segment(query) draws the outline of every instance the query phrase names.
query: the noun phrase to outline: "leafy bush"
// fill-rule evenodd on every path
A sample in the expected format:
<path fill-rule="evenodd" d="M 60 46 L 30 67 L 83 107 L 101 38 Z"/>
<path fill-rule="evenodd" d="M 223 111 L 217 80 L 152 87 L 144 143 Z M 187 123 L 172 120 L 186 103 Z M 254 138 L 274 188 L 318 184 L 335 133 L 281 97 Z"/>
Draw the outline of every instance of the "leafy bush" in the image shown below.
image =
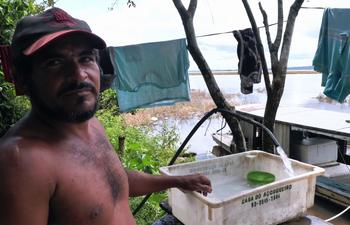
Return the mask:
<path fill-rule="evenodd" d="M 42 1 L 28 0 L 0 0 L 0 44 L 5 45 L 10 44 L 11 40 L 17 21 L 24 16 L 34 14 L 44 10 L 45 7 L 55 4 L 55 0 L 46 0 Z M 3 72 L 0 66 L 0 138 L 9 129 L 11 125 L 21 118 L 28 110 L 30 105 L 28 99 L 22 96 L 20 97 L 16 97 L 14 88 L 12 84 L 5 82 Z"/>
<path fill-rule="evenodd" d="M 3 73 L 0 69 L 0 137 L 3 136 L 10 127 L 13 124 L 21 118 L 28 110 L 30 106 L 29 100 L 23 96 L 17 96 L 16 98 L 15 91 L 13 86 L 14 85 L 4 81 Z"/>
<path fill-rule="evenodd" d="M 125 168 L 132 170 L 142 171 L 148 173 L 155 174 L 159 174 L 159 167 L 166 166 L 174 154 L 176 149 L 176 145 L 179 140 L 179 136 L 176 131 L 176 127 L 170 127 L 165 124 L 162 126 L 159 132 L 155 134 L 151 127 L 137 127 L 131 126 L 125 123 L 122 117 L 117 111 L 117 107 L 115 103 L 112 104 L 110 99 L 116 96 L 110 92 L 104 92 L 101 96 L 101 102 L 99 111 L 97 113 L 98 118 L 104 126 L 107 135 L 116 152 L 117 152 Z M 166 198 L 166 192 L 153 194 L 136 216 L 137 224 L 140 225 L 148 225 L 160 218 L 165 213 L 159 208 L 159 203 Z M 135 209 L 141 201 L 143 197 L 138 197 L 136 198 L 130 198 L 130 204 L 132 209 Z M 119 137 L 125 137 L 125 148 L 123 152 L 119 152 Z"/>

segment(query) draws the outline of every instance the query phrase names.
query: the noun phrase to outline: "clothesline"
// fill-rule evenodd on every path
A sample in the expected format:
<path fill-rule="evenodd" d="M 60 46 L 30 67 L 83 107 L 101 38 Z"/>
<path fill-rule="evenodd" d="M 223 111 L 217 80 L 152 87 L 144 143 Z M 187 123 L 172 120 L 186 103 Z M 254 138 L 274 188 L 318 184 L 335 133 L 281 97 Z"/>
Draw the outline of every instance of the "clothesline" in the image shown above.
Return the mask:
<path fill-rule="evenodd" d="M 230 31 L 223 32 L 213 33 L 209 34 L 196 36 L 197 38 L 199 37 L 203 37 L 214 36 L 223 34 L 232 33 L 234 30 Z M 303 9 L 322 9 L 322 10 L 326 8 L 322 7 L 300 7 Z M 274 24 L 270 24 L 267 26 L 273 26 L 279 24 L 277 23 L 272 23 Z M 263 26 L 261 26 L 257 28 L 259 28 L 260 29 L 265 27 Z M 283 21 L 284 23 L 288 21 Z"/>
<path fill-rule="evenodd" d="M 323 7 L 300 7 L 303 9 L 326 9 Z"/>
<path fill-rule="evenodd" d="M 223 32 L 215 33 L 214 33 L 203 35 L 196 36 L 197 38 L 200 37 L 205 37 L 219 35 L 229 33 L 233 33 L 234 30 L 230 31 Z M 272 26 L 277 24 L 279 23 L 274 23 L 267 26 Z M 264 28 L 264 26 L 261 26 L 257 28 L 261 29 L 259 28 Z M 287 21 L 282 21 L 285 22 Z"/>

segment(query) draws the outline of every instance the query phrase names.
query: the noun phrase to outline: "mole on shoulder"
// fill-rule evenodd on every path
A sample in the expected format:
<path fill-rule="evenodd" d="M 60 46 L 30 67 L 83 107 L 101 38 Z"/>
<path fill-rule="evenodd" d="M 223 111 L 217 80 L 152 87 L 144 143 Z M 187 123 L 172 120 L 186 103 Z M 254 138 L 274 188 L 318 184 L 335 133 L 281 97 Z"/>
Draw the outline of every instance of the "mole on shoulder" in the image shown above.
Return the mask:
<path fill-rule="evenodd" d="M 103 206 L 101 205 L 96 206 L 93 210 L 92 208 L 92 211 L 90 213 L 89 218 L 92 220 L 94 220 L 100 216 L 103 212 Z"/>

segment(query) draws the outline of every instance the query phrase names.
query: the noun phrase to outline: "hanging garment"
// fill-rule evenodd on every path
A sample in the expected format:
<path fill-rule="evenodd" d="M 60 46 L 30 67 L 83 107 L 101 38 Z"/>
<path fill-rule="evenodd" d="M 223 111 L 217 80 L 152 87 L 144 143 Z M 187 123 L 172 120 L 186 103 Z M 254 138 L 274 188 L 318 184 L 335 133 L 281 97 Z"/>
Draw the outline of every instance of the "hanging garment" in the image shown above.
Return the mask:
<path fill-rule="evenodd" d="M 350 40 L 349 33 L 344 32 L 339 35 L 341 39 L 340 44 L 338 51 L 335 51 L 334 53 L 336 60 L 331 63 L 335 65 L 330 67 L 334 69 L 332 69 L 328 75 L 325 85 L 324 94 L 329 97 L 339 102 L 343 102 L 350 93 L 350 48 L 349 44 Z"/>
<path fill-rule="evenodd" d="M 188 73 L 189 63 L 185 39 L 176 40 L 127 46 L 110 48 L 111 60 L 117 76 L 112 85 L 113 89 L 117 91 L 119 107 L 120 112 L 125 112 L 142 107 L 153 107 L 165 105 L 171 105 L 177 102 L 190 100 L 190 94 Z"/>
<path fill-rule="evenodd" d="M 350 18 L 350 9 L 332 9 L 328 8 L 324 10 L 319 37 L 318 46 L 313 61 L 314 70 L 322 73 L 322 79 L 321 86 L 325 87 L 323 93 L 330 98 L 340 102 L 344 101 L 346 97 L 350 92 L 350 67 L 349 63 L 350 58 L 349 41 L 350 23 L 348 23 L 348 18 Z"/>
<path fill-rule="evenodd" d="M 11 75 L 10 66 L 10 62 L 11 58 L 10 53 L 10 46 L 8 45 L 0 45 L 0 59 L 4 75 L 5 81 L 9 82 L 13 82 L 13 79 Z"/>
<path fill-rule="evenodd" d="M 252 28 L 248 28 L 243 30 L 233 31 L 234 36 L 238 42 L 237 49 L 237 53 L 239 61 L 238 66 L 238 73 L 240 74 L 241 84 L 241 92 L 244 94 L 249 94 L 253 92 L 253 83 L 260 83 L 261 79 L 262 68 L 261 63 L 260 57 L 258 53 L 256 41 Z"/>
<path fill-rule="evenodd" d="M 115 73 L 111 60 L 108 48 L 106 48 L 98 51 L 99 55 L 100 76 L 100 92 L 102 92 L 107 89 L 111 87 L 114 79 L 115 79 Z"/>
<path fill-rule="evenodd" d="M 14 84 L 15 90 L 17 96 L 24 95 L 24 92 L 21 86 L 17 84 L 16 84 L 14 76 L 11 71 L 11 47 L 8 45 L 0 45 L 0 57 L 1 65 L 3 70 L 4 76 L 4 80 L 6 81 Z"/>

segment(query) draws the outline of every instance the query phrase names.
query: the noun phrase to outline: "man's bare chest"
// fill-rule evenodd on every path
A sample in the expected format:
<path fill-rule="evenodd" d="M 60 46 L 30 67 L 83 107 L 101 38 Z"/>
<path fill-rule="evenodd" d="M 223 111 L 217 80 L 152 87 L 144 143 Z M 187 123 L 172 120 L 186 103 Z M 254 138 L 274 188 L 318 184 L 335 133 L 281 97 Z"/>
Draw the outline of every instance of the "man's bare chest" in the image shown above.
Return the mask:
<path fill-rule="evenodd" d="M 107 224 L 113 216 L 113 211 L 120 203 L 128 199 L 128 181 L 124 170 L 117 156 L 109 143 L 105 140 L 86 143 L 78 140 L 65 145 L 64 153 L 59 156 L 59 161 L 57 164 L 57 186 L 54 194 L 50 202 L 50 219 L 54 221 L 62 221 L 57 224 L 82 224 Z"/>

